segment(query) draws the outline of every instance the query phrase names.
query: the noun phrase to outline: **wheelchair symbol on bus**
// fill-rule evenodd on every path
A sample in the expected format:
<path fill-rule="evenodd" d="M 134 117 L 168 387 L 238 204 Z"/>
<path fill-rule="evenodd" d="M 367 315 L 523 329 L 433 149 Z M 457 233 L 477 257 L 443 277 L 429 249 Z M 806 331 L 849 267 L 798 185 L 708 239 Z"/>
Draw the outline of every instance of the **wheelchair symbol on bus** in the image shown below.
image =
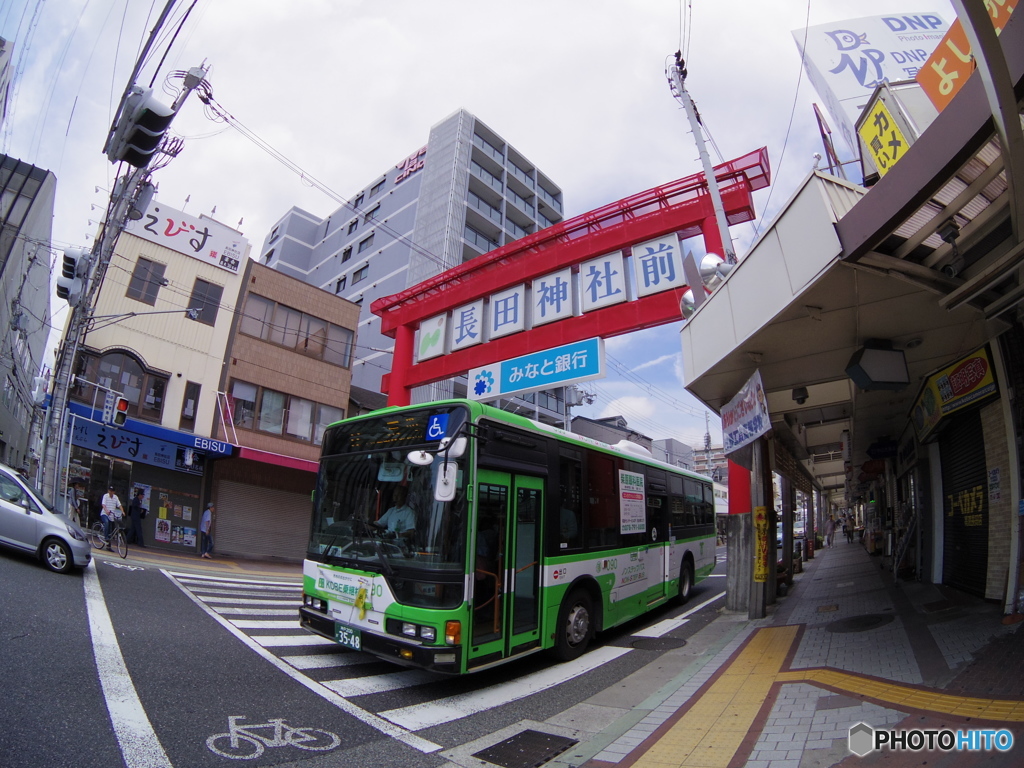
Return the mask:
<path fill-rule="evenodd" d="M 448 414 L 437 414 L 429 418 L 426 433 L 426 439 L 439 441 L 447 434 L 447 428 Z"/>

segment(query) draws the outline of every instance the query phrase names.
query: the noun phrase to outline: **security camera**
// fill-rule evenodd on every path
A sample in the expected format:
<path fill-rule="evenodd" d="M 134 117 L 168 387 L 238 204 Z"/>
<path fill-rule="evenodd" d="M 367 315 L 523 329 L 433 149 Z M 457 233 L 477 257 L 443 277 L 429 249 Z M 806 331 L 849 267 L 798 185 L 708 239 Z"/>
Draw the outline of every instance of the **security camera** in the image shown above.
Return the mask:
<path fill-rule="evenodd" d="M 792 390 L 792 398 L 798 405 L 802 405 L 807 401 L 809 394 L 806 387 L 797 387 Z"/>

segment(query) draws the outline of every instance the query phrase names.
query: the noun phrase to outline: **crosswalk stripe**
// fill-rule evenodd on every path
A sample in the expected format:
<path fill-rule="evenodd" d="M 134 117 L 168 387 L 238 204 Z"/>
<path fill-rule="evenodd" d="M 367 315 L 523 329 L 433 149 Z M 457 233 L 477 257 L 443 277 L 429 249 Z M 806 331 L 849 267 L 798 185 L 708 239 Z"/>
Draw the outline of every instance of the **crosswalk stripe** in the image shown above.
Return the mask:
<path fill-rule="evenodd" d="M 249 599 L 237 599 L 229 597 L 203 596 L 202 600 L 206 603 L 216 604 L 217 603 L 230 603 L 234 605 L 267 606 L 275 606 L 280 607 L 301 605 L 301 600 L 296 599 L 292 600 L 271 600 Z"/>
<path fill-rule="evenodd" d="M 293 609 L 261 608 L 240 607 L 212 606 L 213 610 L 222 615 L 245 615 L 268 616 L 288 616 L 297 617 L 297 611 Z"/>
<path fill-rule="evenodd" d="M 229 587 L 233 585 L 248 589 L 257 589 L 261 591 L 272 592 L 296 592 L 301 590 L 301 585 L 297 584 L 275 584 L 263 582 L 237 582 L 215 581 L 207 579 L 197 580 L 181 579 L 180 581 L 191 589 L 195 587 Z"/>
<path fill-rule="evenodd" d="M 358 696 L 391 691 L 428 683 L 437 683 L 444 680 L 446 676 L 417 669 L 411 669 L 381 675 L 361 677 L 329 681 L 322 681 L 323 685 L 347 698 Z"/>
<path fill-rule="evenodd" d="M 260 585 L 279 586 L 289 586 L 300 588 L 302 583 L 301 578 L 297 578 L 294 582 L 290 581 L 280 581 L 258 580 L 246 579 L 242 580 L 237 577 L 224 577 L 206 574 L 202 576 L 192 573 L 166 571 L 169 575 L 174 576 L 176 580 L 182 583 L 199 580 L 203 580 L 211 582 L 230 583 L 238 584 L 248 586 Z"/>
<path fill-rule="evenodd" d="M 336 667 L 340 667 L 379 662 L 380 659 L 369 654 L 352 651 L 343 651 L 338 653 L 285 656 L 280 657 L 282 661 L 297 669 L 320 669 Z"/>
<path fill-rule="evenodd" d="M 337 646 L 335 641 L 308 633 L 304 630 L 302 635 L 282 635 L 250 636 L 254 642 L 263 647 L 295 647 L 325 645 Z"/>
<path fill-rule="evenodd" d="M 269 593 L 256 591 L 208 588 L 195 588 L 189 587 L 189 591 L 203 599 L 203 595 L 233 595 L 247 597 L 269 597 L 276 596 L 278 593 Z M 293 590 L 292 594 L 298 595 L 298 590 Z M 281 594 L 282 598 L 285 595 Z"/>
<path fill-rule="evenodd" d="M 291 620 L 231 619 L 229 619 L 233 625 L 241 629 L 271 629 L 275 630 L 300 629 L 299 621 L 297 616 Z"/>

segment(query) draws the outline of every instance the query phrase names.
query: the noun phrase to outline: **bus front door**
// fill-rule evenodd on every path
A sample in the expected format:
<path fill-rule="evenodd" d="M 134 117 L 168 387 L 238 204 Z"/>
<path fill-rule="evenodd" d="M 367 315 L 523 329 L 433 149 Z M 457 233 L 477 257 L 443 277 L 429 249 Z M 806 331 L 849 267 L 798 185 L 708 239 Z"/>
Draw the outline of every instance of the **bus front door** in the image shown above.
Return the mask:
<path fill-rule="evenodd" d="M 471 641 L 467 655 L 469 668 L 473 668 L 533 649 L 540 645 L 540 558 L 543 500 L 543 481 L 539 478 L 481 470 L 477 487 L 477 524 L 472 606 L 473 610 Z"/>

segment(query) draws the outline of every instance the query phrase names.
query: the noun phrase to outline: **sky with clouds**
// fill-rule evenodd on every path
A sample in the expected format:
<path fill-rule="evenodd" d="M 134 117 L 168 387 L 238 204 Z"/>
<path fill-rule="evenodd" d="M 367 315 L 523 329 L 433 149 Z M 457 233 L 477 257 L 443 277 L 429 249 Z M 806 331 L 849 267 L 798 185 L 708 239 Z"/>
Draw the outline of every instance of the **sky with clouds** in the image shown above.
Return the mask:
<path fill-rule="evenodd" d="M 811 104 L 820 101 L 802 72 L 792 30 L 864 16 L 931 12 L 951 22 L 956 14 L 946 0 L 787 0 L 518 0 L 513 3 L 484 0 L 198 0 L 178 3 L 138 78 L 168 104 L 175 98 L 165 76 L 205 63 L 215 99 L 258 138 L 341 197 L 348 197 L 426 143 L 430 127 L 461 107 L 475 114 L 562 187 L 567 218 L 702 169 L 685 114 L 667 86 L 665 68 L 675 50 L 683 49 L 688 71 L 687 86 L 701 114 L 715 164 L 767 146 L 773 175 L 773 187 L 754 193 L 759 222 L 731 228 L 740 258 L 809 171 L 821 146 Z M 58 185 L 53 234 L 54 248 L 91 243 L 116 170 L 101 152 L 111 120 L 139 52 L 165 0 L 6 0 L 0 8 L 0 36 L 13 42 L 17 75 L 8 122 L 0 133 L 0 150 L 54 172 Z M 186 142 L 180 155 L 156 174 L 159 200 L 193 215 L 206 213 L 243 232 L 257 252 L 274 222 L 293 205 L 326 217 L 338 203 L 229 126 L 211 120 L 194 94 L 176 117 L 172 130 Z M 593 418 L 622 414 L 633 428 L 655 439 L 671 437 L 692 445 L 703 445 L 707 409 L 684 390 L 677 323 L 606 341 L 609 377 L 586 385 L 596 400 L 576 413 Z M 712 442 L 720 445 L 718 417 L 710 413 Z"/>

